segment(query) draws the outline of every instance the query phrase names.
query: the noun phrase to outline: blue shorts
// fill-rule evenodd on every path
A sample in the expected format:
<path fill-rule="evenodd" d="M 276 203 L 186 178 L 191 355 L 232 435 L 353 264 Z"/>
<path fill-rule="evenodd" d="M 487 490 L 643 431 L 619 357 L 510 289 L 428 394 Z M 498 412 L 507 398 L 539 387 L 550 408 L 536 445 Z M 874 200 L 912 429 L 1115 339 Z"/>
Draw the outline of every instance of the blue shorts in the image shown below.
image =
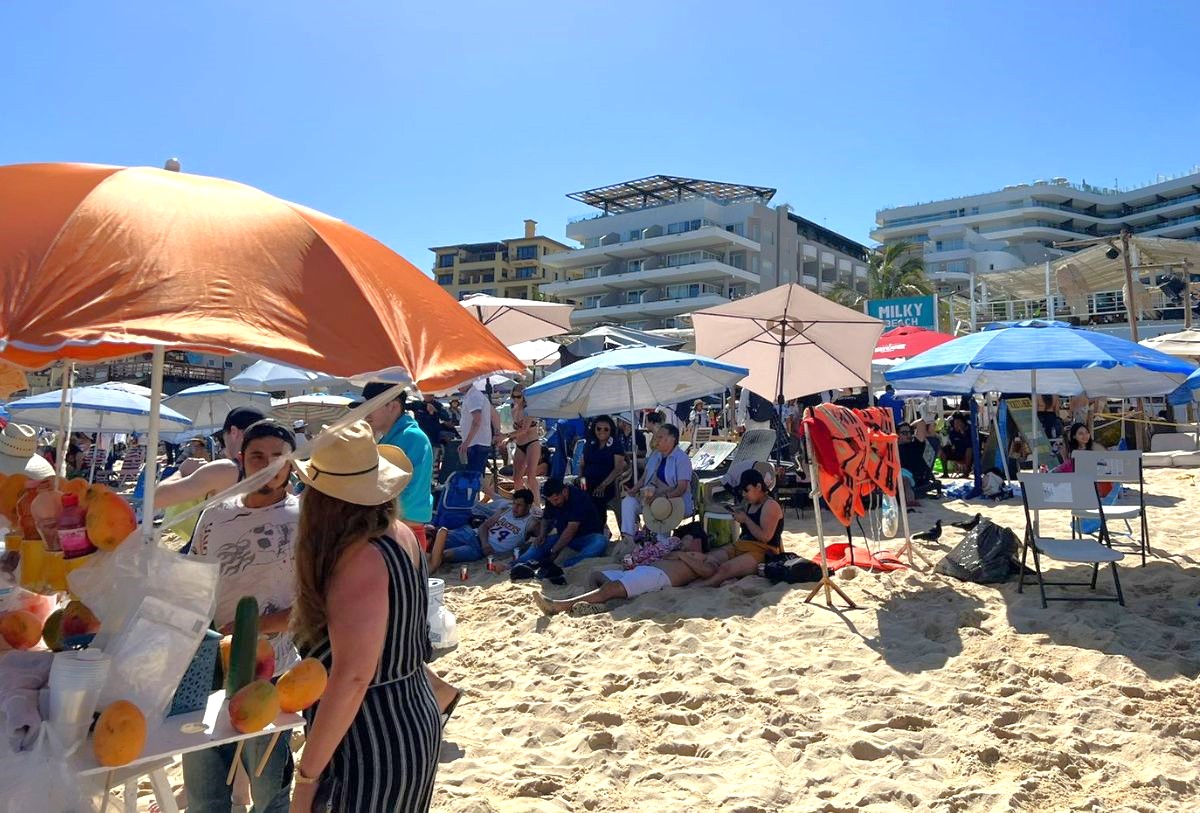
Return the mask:
<path fill-rule="evenodd" d="M 484 556 L 482 546 L 476 529 L 464 525 L 449 532 L 443 554 L 445 560 L 451 562 L 471 562 L 481 560 Z"/>
<path fill-rule="evenodd" d="M 468 448 L 467 459 L 463 467 L 464 470 L 477 472 L 481 474 L 486 470 L 488 462 L 490 458 L 491 449 L 488 445 L 473 445 Z"/>

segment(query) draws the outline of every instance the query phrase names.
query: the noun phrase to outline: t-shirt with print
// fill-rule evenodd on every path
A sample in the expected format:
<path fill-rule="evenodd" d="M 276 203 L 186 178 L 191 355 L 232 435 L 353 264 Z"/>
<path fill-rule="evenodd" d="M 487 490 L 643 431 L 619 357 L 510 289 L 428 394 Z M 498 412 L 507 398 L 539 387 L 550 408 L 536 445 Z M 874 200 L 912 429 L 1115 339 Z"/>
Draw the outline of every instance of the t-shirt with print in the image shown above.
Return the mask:
<path fill-rule="evenodd" d="M 480 416 L 480 425 L 471 441 L 471 446 L 490 446 L 492 441 L 491 405 L 483 392 L 473 385 L 469 389 L 463 398 L 459 432 L 463 443 L 466 444 L 475 412 Z"/>
<path fill-rule="evenodd" d="M 286 610 L 294 604 L 295 544 L 299 515 L 299 498 L 289 493 L 284 500 L 263 508 L 250 508 L 244 505 L 242 496 L 212 506 L 203 512 L 194 534 L 190 553 L 220 567 L 214 623 L 219 628 L 234 621 L 238 601 L 244 596 L 254 596 L 258 602 L 260 615 Z M 276 654 L 276 676 L 300 661 L 289 633 L 274 633 L 267 636 Z"/>
<path fill-rule="evenodd" d="M 533 518 L 532 514 L 527 513 L 524 517 L 516 518 L 510 508 L 503 511 L 489 530 L 488 537 L 488 543 L 496 555 L 512 553 L 516 546 L 523 544 L 529 524 Z"/>

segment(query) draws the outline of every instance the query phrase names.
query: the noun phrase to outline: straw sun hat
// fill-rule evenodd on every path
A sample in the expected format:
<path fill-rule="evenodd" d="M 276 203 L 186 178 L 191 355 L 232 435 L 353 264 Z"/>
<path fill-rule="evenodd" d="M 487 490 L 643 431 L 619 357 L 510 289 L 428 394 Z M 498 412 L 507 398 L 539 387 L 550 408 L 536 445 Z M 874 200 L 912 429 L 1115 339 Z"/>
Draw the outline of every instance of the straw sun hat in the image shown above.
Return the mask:
<path fill-rule="evenodd" d="M 374 506 L 386 503 L 396 498 L 410 481 L 413 466 L 407 455 L 398 447 L 387 445 L 376 446 L 371 428 L 365 421 L 360 420 L 347 426 L 327 433 L 325 437 L 314 444 L 314 450 L 309 460 L 296 462 L 297 474 L 303 482 L 326 495 L 355 505 Z"/>
<path fill-rule="evenodd" d="M 643 521 L 647 528 L 657 534 L 670 534 L 676 527 L 680 525 L 685 517 L 685 505 L 682 497 L 669 498 L 660 496 L 656 498 L 646 506 L 643 512 Z"/>
<path fill-rule="evenodd" d="M 0 474 L 8 475 L 21 473 L 36 481 L 54 476 L 54 468 L 47 460 L 37 454 L 37 431 L 29 426 L 9 422 L 0 433 Z"/>

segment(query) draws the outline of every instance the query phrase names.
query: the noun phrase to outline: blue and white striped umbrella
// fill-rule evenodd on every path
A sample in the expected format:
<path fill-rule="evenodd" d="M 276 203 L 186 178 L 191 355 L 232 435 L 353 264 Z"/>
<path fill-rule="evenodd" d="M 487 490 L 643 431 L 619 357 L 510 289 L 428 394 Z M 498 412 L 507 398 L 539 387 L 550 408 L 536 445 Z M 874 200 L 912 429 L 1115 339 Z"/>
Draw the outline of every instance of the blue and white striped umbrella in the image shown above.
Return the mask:
<path fill-rule="evenodd" d="M 137 393 L 102 385 L 70 389 L 67 396 L 72 408 L 71 430 L 90 433 L 97 432 L 116 433 L 147 432 L 150 424 L 151 400 Z M 55 429 L 60 427 L 62 390 L 52 391 L 11 402 L 6 406 L 15 422 Z M 160 426 L 167 432 L 179 432 L 192 426 L 191 419 L 163 405 Z"/>
<path fill-rule="evenodd" d="M 210 434 L 222 428 L 227 413 L 238 407 L 257 407 L 265 415 L 269 415 L 272 407 L 271 395 L 261 392 L 239 392 L 226 385 L 214 383 L 207 383 L 185 389 L 165 399 L 163 404 L 192 420 L 191 436 Z"/>

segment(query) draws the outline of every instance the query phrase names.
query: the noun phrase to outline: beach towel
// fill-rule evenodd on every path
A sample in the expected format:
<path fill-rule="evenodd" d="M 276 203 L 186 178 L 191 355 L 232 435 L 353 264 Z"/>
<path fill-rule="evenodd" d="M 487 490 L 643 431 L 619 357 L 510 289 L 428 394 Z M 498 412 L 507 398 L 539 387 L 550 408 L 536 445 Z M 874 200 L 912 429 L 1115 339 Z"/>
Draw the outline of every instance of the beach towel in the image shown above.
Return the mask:
<path fill-rule="evenodd" d="M 873 553 L 864 545 L 856 545 L 852 547 L 849 543 L 838 542 L 826 546 L 827 565 L 830 572 L 834 572 L 851 565 L 866 570 L 885 572 L 907 568 L 895 552 L 888 550 L 880 550 Z M 819 554 L 811 560 L 819 565 L 820 559 Z"/>
<path fill-rule="evenodd" d="M 864 516 L 868 510 L 867 499 L 877 488 L 890 497 L 895 495 L 900 476 L 900 468 L 890 410 L 879 408 L 856 410 L 832 404 L 823 404 L 807 411 L 804 420 L 805 431 L 811 439 L 818 469 L 818 484 L 821 495 L 833 514 L 843 526 L 849 527 L 855 516 Z"/>

